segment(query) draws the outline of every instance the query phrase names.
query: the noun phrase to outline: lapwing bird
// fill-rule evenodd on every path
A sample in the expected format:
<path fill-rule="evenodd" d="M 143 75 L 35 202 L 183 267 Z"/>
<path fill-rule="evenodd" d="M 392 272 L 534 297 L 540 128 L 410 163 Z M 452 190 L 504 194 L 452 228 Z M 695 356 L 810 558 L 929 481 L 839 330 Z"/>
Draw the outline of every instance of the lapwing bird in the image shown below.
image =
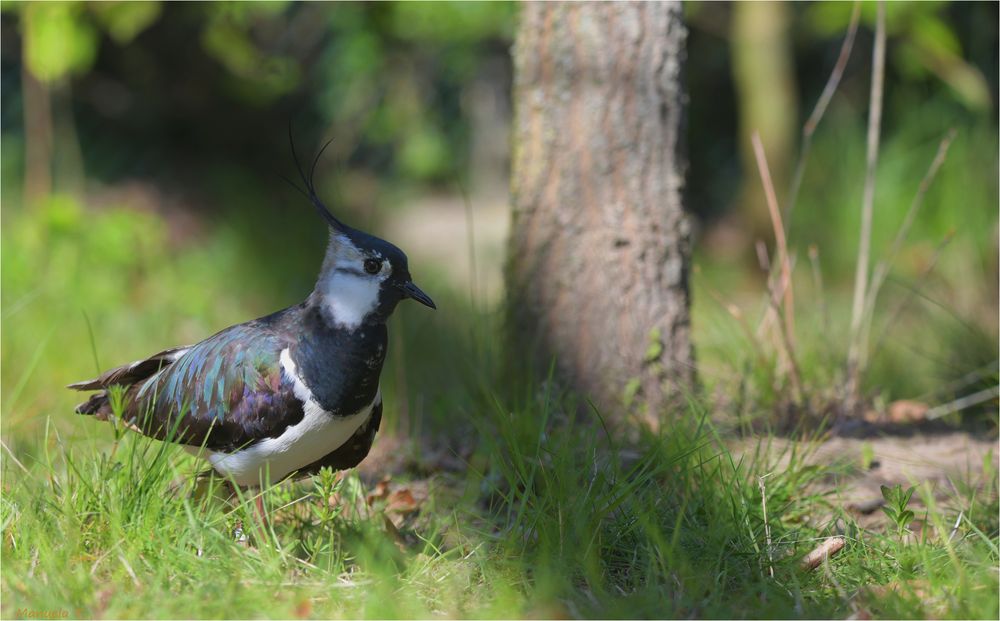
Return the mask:
<path fill-rule="evenodd" d="M 292 152 L 309 200 L 329 226 L 329 242 L 315 287 L 305 301 L 275 313 L 225 329 L 197 344 L 167 349 L 141 360 L 107 371 L 95 379 L 72 384 L 72 390 L 99 391 L 77 407 L 75 412 L 105 420 L 120 420 L 131 429 L 149 437 L 180 444 L 208 460 L 218 474 L 240 486 L 268 485 L 289 477 L 309 475 L 324 467 L 343 469 L 354 467 L 366 457 L 381 423 L 382 407 L 379 380 L 387 349 L 387 320 L 400 301 L 411 298 L 433 309 L 435 302 L 412 282 L 406 256 L 396 245 L 343 224 L 318 198 L 313 181 L 315 162 L 307 179 L 292 146 Z"/>

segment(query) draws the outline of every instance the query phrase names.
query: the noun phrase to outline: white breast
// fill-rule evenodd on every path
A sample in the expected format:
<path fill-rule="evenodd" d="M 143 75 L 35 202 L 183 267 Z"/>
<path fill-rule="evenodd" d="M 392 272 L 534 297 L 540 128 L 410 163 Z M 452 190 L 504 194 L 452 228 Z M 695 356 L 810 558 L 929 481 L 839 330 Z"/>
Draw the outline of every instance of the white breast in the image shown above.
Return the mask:
<path fill-rule="evenodd" d="M 381 402 L 380 389 L 371 403 L 352 415 L 336 417 L 327 412 L 317 403 L 309 389 L 298 374 L 296 366 L 287 348 L 281 352 L 280 359 L 284 376 L 293 382 L 294 395 L 303 402 L 304 416 L 298 424 L 288 427 L 280 436 L 260 441 L 245 449 L 230 453 L 210 451 L 207 458 L 219 474 L 232 478 L 239 486 L 256 485 L 263 481 L 273 483 L 327 455 L 341 446 L 369 419 L 373 408 Z"/>

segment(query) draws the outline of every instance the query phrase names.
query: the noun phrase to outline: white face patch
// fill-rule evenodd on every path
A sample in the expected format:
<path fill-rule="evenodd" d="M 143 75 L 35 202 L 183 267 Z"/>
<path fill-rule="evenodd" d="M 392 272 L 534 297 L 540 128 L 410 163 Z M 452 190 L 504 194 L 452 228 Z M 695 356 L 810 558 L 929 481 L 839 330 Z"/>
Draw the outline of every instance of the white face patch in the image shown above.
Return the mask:
<path fill-rule="evenodd" d="M 321 277 L 316 290 L 322 296 L 322 300 L 337 325 L 351 330 L 356 329 L 377 306 L 381 284 L 391 275 L 390 263 L 377 253 L 370 255 L 364 254 L 345 237 L 338 236 L 328 249 Z M 374 274 L 369 274 L 365 269 L 365 262 L 372 259 L 381 262 L 380 270 Z"/>
<path fill-rule="evenodd" d="M 344 417 L 336 417 L 323 410 L 297 372 L 297 368 L 286 347 L 280 354 L 283 376 L 292 381 L 294 395 L 303 402 L 304 416 L 298 424 L 290 426 L 278 437 L 264 439 L 245 449 L 229 453 L 209 451 L 207 457 L 215 470 L 224 476 L 232 477 L 237 484 L 243 486 L 259 484 L 266 474 L 269 483 L 277 482 L 289 474 L 321 459 L 347 442 L 369 418 L 373 408 L 381 402 L 380 390 L 371 403 L 352 415 Z"/>
<path fill-rule="evenodd" d="M 324 304 L 337 325 L 350 329 L 355 329 L 361 324 L 367 315 L 374 311 L 378 303 L 381 280 L 378 276 L 358 275 L 348 272 L 335 272 L 324 281 L 321 293 Z"/>

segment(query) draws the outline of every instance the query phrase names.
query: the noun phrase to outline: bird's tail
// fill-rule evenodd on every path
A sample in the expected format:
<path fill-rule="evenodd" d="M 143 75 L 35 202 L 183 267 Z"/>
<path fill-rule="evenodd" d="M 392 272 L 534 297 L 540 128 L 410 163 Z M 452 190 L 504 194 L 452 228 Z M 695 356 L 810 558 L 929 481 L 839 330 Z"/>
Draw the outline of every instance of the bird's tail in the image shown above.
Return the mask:
<path fill-rule="evenodd" d="M 104 418 L 111 410 L 110 402 L 107 390 L 91 395 L 87 401 L 76 406 L 75 411 L 77 414 L 88 415 L 94 415 L 100 418 Z"/>

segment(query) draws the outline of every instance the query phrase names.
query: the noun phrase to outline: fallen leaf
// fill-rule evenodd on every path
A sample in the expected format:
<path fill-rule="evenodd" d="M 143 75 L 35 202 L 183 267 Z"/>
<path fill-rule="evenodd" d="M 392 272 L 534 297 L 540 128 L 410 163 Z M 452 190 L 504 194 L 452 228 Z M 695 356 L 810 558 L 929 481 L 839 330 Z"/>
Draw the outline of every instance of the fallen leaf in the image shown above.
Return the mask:
<path fill-rule="evenodd" d="M 391 476 L 387 475 L 376 483 L 374 490 L 366 497 L 367 504 L 370 506 L 377 500 L 385 499 L 389 493 L 391 480 Z"/>
<path fill-rule="evenodd" d="M 311 602 L 308 598 L 306 598 L 297 603 L 294 610 L 296 617 L 301 618 L 307 618 L 310 616 L 312 607 Z"/>
<path fill-rule="evenodd" d="M 921 402 L 910 400 L 899 400 L 891 403 L 888 408 L 888 417 L 891 423 L 912 423 L 921 422 L 926 419 L 926 414 L 929 409 L 928 405 Z"/>
<path fill-rule="evenodd" d="M 419 503 L 408 488 L 401 488 L 391 493 L 388 498 L 387 502 L 386 511 L 391 512 L 404 513 L 409 513 L 415 511 L 419 508 Z"/>

